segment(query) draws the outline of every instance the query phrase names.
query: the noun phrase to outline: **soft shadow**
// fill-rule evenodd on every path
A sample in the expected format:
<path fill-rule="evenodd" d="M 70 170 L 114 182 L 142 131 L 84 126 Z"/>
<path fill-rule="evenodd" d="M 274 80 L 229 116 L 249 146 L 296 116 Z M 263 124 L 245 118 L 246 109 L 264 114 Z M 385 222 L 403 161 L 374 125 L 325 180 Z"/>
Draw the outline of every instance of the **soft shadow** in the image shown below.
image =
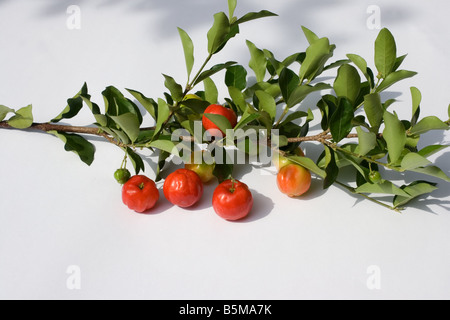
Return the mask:
<path fill-rule="evenodd" d="M 253 196 L 253 207 L 251 211 L 248 216 L 243 219 L 237 221 L 234 223 L 250 223 L 264 218 L 268 216 L 272 212 L 274 208 L 274 204 L 271 198 L 268 197 L 252 189 L 251 191 Z"/>

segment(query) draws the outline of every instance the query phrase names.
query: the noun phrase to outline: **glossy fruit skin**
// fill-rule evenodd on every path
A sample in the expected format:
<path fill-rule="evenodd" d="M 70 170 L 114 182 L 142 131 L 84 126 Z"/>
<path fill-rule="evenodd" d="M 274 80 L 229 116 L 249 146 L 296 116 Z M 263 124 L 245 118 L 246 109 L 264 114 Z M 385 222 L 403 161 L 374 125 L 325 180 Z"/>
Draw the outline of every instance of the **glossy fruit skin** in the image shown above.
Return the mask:
<path fill-rule="evenodd" d="M 371 173 L 370 171 L 369 178 L 372 183 L 378 184 L 381 183 L 382 179 L 382 177 L 380 173 L 381 172 L 376 171 L 372 171 Z"/>
<path fill-rule="evenodd" d="M 182 208 L 187 208 L 192 206 L 196 204 L 201 198 L 203 194 L 203 184 L 198 174 L 191 170 L 183 169 L 178 169 L 167 177 L 164 184 L 163 191 L 165 196 L 167 200 L 173 204 Z"/>
<path fill-rule="evenodd" d="M 253 196 L 247 185 L 239 181 L 233 180 L 226 180 L 217 187 L 214 192 L 212 201 L 214 209 L 217 215 L 226 220 L 235 221 L 245 218 L 250 212 L 253 206 Z"/>
<path fill-rule="evenodd" d="M 131 173 L 126 169 L 118 169 L 114 174 L 114 176 L 116 180 L 119 184 L 124 185 L 131 177 Z"/>
<path fill-rule="evenodd" d="M 213 173 L 215 168 L 215 164 L 208 164 L 204 162 L 203 157 L 204 152 L 202 151 L 196 151 L 192 153 L 192 154 L 190 163 L 186 163 L 184 168 L 193 171 L 198 174 L 200 178 L 204 184 L 208 183 L 214 179 L 215 177 Z M 196 158 L 200 158 L 201 156 L 202 162 L 200 163 L 194 163 L 196 162 Z"/>
<path fill-rule="evenodd" d="M 287 158 L 281 155 L 277 152 L 275 152 L 272 159 L 273 163 L 275 166 L 277 171 L 280 171 L 280 169 L 289 164 L 295 164 Z M 300 147 L 296 149 L 294 153 L 297 157 L 298 156 L 304 157 L 305 155 L 302 149 Z"/>
<path fill-rule="evenodd" d="M 216 114 L 221 115 L 225 117 L 229 120 L 230 124 L 233 129 L 237 124 L 237 117 L 233 110 L 232 110 L 221 105 L 217 105 L 213 104 L 215 105 L 210 105 L 204 112 L 204 114 Z M 223 137 L 225 137 L 225 133 L 220 130 L 215 124 L 204 115 L 203 114 L 202 121 L 203 127 L 213 136 L 217 135 L 217 130 L 221 132 Z"/>
<path fill-rule="evenodd" d="M 122 197 L 123 203 L 129 207 L 129 209 L 133 210 L 139 213 L 143 213 L 153 208 L 156 204 L 159 199 L 159 192 L 156 186 L 155 182 L 147 177 L 140 175 L 136 175 L 128 180 L 122 187 Z"/>
<path fill-rule="evenodd" d="M 311 175 L 309 171 L 303 167 L 299 165 L 293 164 L 289 164 L 281 168 L 277 176 L 277 184 L 280 191 L 290 197 L 298 197 L 306 193 L 310 189 L 311 185 Z"/>

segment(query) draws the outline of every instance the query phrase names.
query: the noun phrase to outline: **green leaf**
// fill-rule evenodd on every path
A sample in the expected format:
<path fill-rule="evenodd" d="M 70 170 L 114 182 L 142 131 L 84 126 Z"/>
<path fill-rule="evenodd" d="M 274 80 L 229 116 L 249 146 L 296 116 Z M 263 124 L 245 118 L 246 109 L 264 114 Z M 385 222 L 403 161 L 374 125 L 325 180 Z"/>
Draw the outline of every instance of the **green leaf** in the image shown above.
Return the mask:
<path fill-rule="evenodd" d="M 449 125 L 448 125 L 438 118 L 434 116 L 430 116 L 425 118 L 420 121 L 415 125 L 414 125 L 408 133 L 411 135 L 420 135 L 433 130 L 447 130 L 449 129 Z"/>
<path fill-rule="evenodd" d="M 234 87 L 228 87 L 228 91 L 230 95 L 231 98 L 236 105 L 242 113 L 244 112 L 247 106 L 244 95 L 241 90 L 238 89 Z"/>
<path fill-rule="evenodd" d="M 369 122 L 371 126 L 377 130 L 380 126 L 382 122 L 383 118 L 383 114 L 384 110 L 381 102 L 381 98 L 379 93 L 371 93 L 373 94 L 366 95 L 364 98 L 364 109 L 367 116 Z"/>
<path fill-rule="evenodd" d="M 194 64 L 195 59 L 194 56 L 194 45 L 192 40 L 187 33 L 187 32 L 180 28 L 178 28 L 179 34 L 181 39 L 184 52 L 185 59 L 188 77 L 189 78 L 191 74 Z"/>
<path fill-rule="evenodd" d="M 84 102 L 89 108 L 94 116 L 99 126 L 103 128 L 108 126 L 108 120 L 105 115 L 101 114 L 99 106 L 95 103 L 90 100 L 90 96 L 86 95 L 88 96 L 81 96 Z"/>
<path fill-rule="evenodd" d="M 394 84 L 405 79 L 413 77 L 418 74 L 416 72 L 404 70 L 400 70 L 391 73 L 386 77 L 376 89 L 376 92 L 381 92 L 385 90 Z"/>
<path fill-rule="evenodd" d="M 9 112 L 10 113 L 14 113 L 14 110 L 2 105 L 0 105 L 0 121 L 3 121 Z"/>
<path fill-rule="evenodd" d="M 334 184 L 338 177 L 339 173 L 339 168 L 336 163 L 336 159 L 334 150 L 327 146 L 325 146 L 325 168 L 326 176 L 324 180 L 324 184 L 323 189 L 327 189 L 333 184 Z"/>
<path fill-rule="evenodd" d="M 406 131 L 401 121 L 399 120 L 397 115 L 386 111 L 383 116 L 385 123 L 385 128 L 383 132 L 383 136 L 387 144 L 387 148 L 389 153 L 390 161 L 392 164 L 399 160 L 403 152 L 403 150 L 406 144 Z"/>
<path fill-rule="evenodd" d="M 402 188 L 409 196 L 395 196 L 393 203 L 395 208 L 403 206 L 412 200 L 418 197 L 423 195 L 428 194 L 438 189 L 436 186 L 436 184 L 424 181 L 416 181 L 407 186 L 403 186 Z"/>
<path fill-rule="evenodd" d="M 415 87 L 411 87 L 410 90 L 411 90 L 412 100 L 412 120 L 411 122 L 414 126 L 417 122 L 417 121 L 419 114 L 418 114 L 420 111 L 420 105 L 422 100 L 422 96 L 420 90 Z"/>
<path fill-rule="evenodd" d="M 249 66 L 254 72 L 258 83 L 264 80 L 266 74 L 267 66 L 267 59 L 266 59 L 264 51 L 263 51 L 259 49 L 251 42 L 247 40 L 246 43 L 249 49 L 251 57 L 249 64 Z"/>
<path fill-rule="evenodd" d="M 216 104 L 218 100 L 218 90 L 214 82 L 211 78 L 207 78 L 202 82 L 204 83 L 205 95 L 205 100 L 207 101 L 211 104 Z"/>
<path fill-rule="evenodd" d="M 384 28 L 380 32 L 375 42 L 375 64 L 379 73 L 380 73 L 382 78 L 386 78 L 392 71 L 396 62 L 397 56 L 397 52 L 395 40 L 392 34 L 388 29 Z"/>
<path fill-rule="evenodd" d="M 361 89 L 361 79 L 357 70 L 352 65 L 344 64 L 338 69 L 338 73 L 334 83 L 334 89 L 338 97 L 346 97 L 354 105 Z"/>
<path fill-rule="evenodd" d="M 88 95 L 87 84 L 85 83 L 81 90 L 72 98 L 67 100 L 68 105 L 67 106 L 58 116 L 51 120 L 51 122 L 56 123 L 62 120 L 63 119 L 70 119 L 76 116 L 82 108 L 83 104 L 83 99 L 79 96 L 82 95 Z"/>
<path fill-rule="evenodd" d="M 179 156 L 179 152 L 177 148 L 175 143 L 173 141 L 160 139 L 161 140 L 157 140 L 153 141 L 147 145 L 147 146 L 151 148 L 155 148 L 166 152 L 172 154 L 176 156 Z"/>
<path fill-rule="evenodd" d="M 183 98 L 183 90 L 182 86 L 175 81 L 172 77 L 163 74 L 163 75 L 165 79 L 165 83 L 164 83 L 166 88 L 169 89 L 173 99 L 178 102 L 182 100 Z"/>
<path fill-rule="evenodd" d="M 245 117 L 243 116 L 234 129 L 235 131 L 244 127 L 248 124 L 256 120 L 260 117 L 260 114 L 258 113 L 255 113 L 251 114 L 247 114 Z"/>
<path fill-rule="evenodd" d="M 130 148 L 126 148 L 126 151 L 129 159 L 130 159 L 133 166 L 135 170 L 136 175 L 138 175 L 141 171 L 144 172 L 145 170 L 145 166 L 143 161 L 140 155 L 139 155 Z"/>
<path fill-rule="evenodd" d="M 199 75 L 194 84 L 195 85 L 201 82 L 205 79 L 212 76 L 217 73 L 236 64 L 236 62 L 231 61 L 223 64 L 219 64 L 214 66 L 210 69 L 206 71 L 205 71 Z"/>
<path fill-rule="evenodd" d="M 354 110 L 353 106 L 349 100 L 345 98 L 340 98 L 338 104 L 337 110 L 336 110 L 331 118 L 330 123 L 330 129 L 333 139 L 337 143 L 344 139 L 351 131 L 353 126 L 352 121 L 354 117 Z"/>
<path fill-rule="evenodd" d="M 230 23 L 228 18 L 224 12 L 220 12 L 214 15 L 214 23 L 212 27 L 208 32 L 207 36 L 208 40 L 208 52 L 211 54 L 215 54 L 218 50 L 224 43 L 231 30 Z"/>
<path fill-rule="evenodd" d="M 309 29 L 303 26 L 301 27 L 304 34 L 310 45 L 311 45 L 318 41 L 319 39 L 319 37 L 313 32 Z"/>
<path fill-rule="evenodd" d="M 299 87 L 300 81 L 299 77 L 296 74 L 296 73 L 291 70 L 287 68 L 284 68 L 280 75 L 279 80 L 279 84 L 284 101 L 288 101 L 289 100 L 292 93 L 295 89 Z"/>
<path fill-rule="evenodd" d="M 247 84 L 247 71 L 244 67 L 240 65 L 236 65 L 236 66 L 229 67 L 225 75 L 225 83 L 227 87 L 234 87 L 242 91 L 246 88 Z"/>
<path fill-rule="evenodd" d="M 301 80 L 308 79 L 310 82 L 322 72 L 326 62 L 332 57 L 335 47 L 334 45 L 330 46 L 329 40 L 326 38 L 321 38 L 310 45 L 306 51 L 306 57 L 301 66 L 299 75 Z"/>
<path fill-rule="evenodd" d="M 376 134 L 372 132 L 368 132 L 364 131 L 361 127 L 357 127 L 356 130 L 358 135 L 359 147 L 359 155 L 364 156 L 371 151 L 377 146 L 377 139 Z"/>
<path fill-rule="evenodd" d="M 402 168 L 406 170 L 412 170 L 421 167 L 425 167 L 431 164 L 431 161 L 420 155 L 421 154 L 411 152 L 406 155 L 405 156 L 402 160 L 401 165 Z"/>
<path fill-rule="evenodd" d="M 360 56 L 355 54 L 347 54 L 347 56 L 358 68 L 363 74 L 369 82 L 370 83 L 371 83 L 371 79 L 367 71 L 368 67 L 366 60 Z"/>
<path fill-rule="evenodd" d="M 154 99 L 148 98 L 141 93 L 137 91 L 130 89 L 126 89 L 145 109 L 152 117 L 152 118 L 156 120 L 156 115 L 157 103 L 153 100 Z"/>
<path fill-rule="evenodd" d="M 33 125 L 32 105 L 28 106 L 20 109 L 15 112 L 15 115 L 8 120 L 8 124 L 12 127 L 18 129 L 24 129 L 28 128 Z"/>
<path fill-rule="evenodd" d="M 294 156 L 293 156 L 286 157 L 293 162 L 302 166 L 309 170 L 318 176 L 322 178 L 326 178 L 326 172 L 318 167 L 314 162 L 312 159 L 306 157 Z"/>
<path fill-rule="evenodd" d="M 290 109 L 291 108 L 302 102 L 308 95 L 314 92 L 330 89 L 333 88 L 329 85 L 324 83 L 319 83 L 314 86 L 304 85 L 299 86 L 292 91 L 287 101 L 287 105 Z"/>
<path fill-rule="evenodd" d="M 226 133 L 227 130 L 232 129 L 233 129 L 230 123 L 230 122 L 225 116 L 217 114 L 211 114 L 205 113 L 204 116 L 213 122 L 222 132 L 222 133 Z"/>
<path fill-rule="evenodd" d="M 383 182 L 378 184 L 368 183 L 364 184 L 354 190 L 358 193 L 371 194 L 380 194 L 397 195 L 406 197 L 410 196 L 405 191 L 398 187 L 393 184 L 392 182 L 384 180 Z"/>
<path fill-rule="evenodd" d="M 158 117 L 155 130 L 155 137 L 158 135 L 163 127 L 164 123 L 168 120 L 170 115 L 170 111 L 169 107 L 166 102 L 162 99 L 158 99 Z"/>
<path fill-rule="evenodd" d="M 259 101 L 259 109 L 268 113 L 273 121 L 275 119 L 276 115 L 276 103 L 274 98 L 269 94 L 263 91 L 256 91 L 256 93 L 255 94 Z"/>
<path fill-rule="evenodd" d="M 138 119 L 135 114 L 130 113 L 126 113 L 119 116 L 111 116 L 111 119 L 119 126 L 122 131 L 126 133 L 131 142 L 135 142 L 139 136 L 140 132 L 140 124 Z"/>
<path fill-rule="evenodd" d="M 277 14 L 271 12 L 266 10 L 263 10 L 259 12 L 251 12 L 246 14 L 235 22 L 238 24 L 241 24 L 249 21 L 267 17 L 278 16 Z"/>
<path fill-rule="evenodd" d="M 69 152 L 73 152 L 77 154 L 83 162 L 89 166 L 94 162 L 95 149 L 94 145 L 81 136 L 76 134 L 62 133 L 55 131 L 49 131 L 48 133 L 52 134 L 57 137 L 65 143 L 65 150 Z"/>
<path fill-rule="evenodd" d="M 426 167 L 413 169 L 409 171 L 411 171 L 427 175 L 431 176 L 436 177 L 443 180 L 447 182 L 450 182 L 450 178 L 439 168 L 436 166 L 428 166 Z"/>
<path fill-rule="evenodd" d="M 440 151 L 445 149 L 449 146 L 447 145 L 432 145 L 425 147 L 419 151 L 417 153 L 423 157 L 428 157 L 435 154 Z"/>
<path fill-rule="evenodd" d="M 237 0 L 228 0 L 229 14 L 229 16 L 230 22 L 234 16 L 234 13 L 237 6 Z"/>

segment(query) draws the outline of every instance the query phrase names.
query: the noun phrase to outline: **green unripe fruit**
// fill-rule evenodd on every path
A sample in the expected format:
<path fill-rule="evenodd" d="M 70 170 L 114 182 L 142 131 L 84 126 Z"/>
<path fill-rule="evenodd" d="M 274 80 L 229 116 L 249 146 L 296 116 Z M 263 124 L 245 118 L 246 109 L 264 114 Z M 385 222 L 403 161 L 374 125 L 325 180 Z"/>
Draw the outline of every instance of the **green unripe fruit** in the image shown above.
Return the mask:
<path fill-rule="evenodd" d="M 371 182 L 377 184 L 381 182 L 382 180 L 382 178 L 380 172 L 376 171 L 373 171 L 369 174 L 369 178 Z"/>
<path fill-rule="evenodd" d="M 117 182 L 122 185 L 126 183 L 131 177 L 131 173 L 126 169 L 118 169 L 114 174 L 114 176 Z"/>

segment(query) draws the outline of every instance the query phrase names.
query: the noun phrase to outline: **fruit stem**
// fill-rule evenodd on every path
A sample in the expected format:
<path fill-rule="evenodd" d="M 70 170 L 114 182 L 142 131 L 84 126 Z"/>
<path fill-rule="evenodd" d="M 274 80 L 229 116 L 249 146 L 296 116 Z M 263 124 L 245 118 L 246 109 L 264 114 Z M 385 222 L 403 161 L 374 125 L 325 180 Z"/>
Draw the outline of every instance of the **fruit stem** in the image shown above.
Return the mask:
<path fill-rule="evenodd" d="M 232 183 L 231 189 L 230 187 L 230 192 L 233 193 L 235 192 L 236 188 L 235 189 L 236 180 L 233 178 L 230 179 Z"/>
<path fill-rule="evenodd" d="M 143 190 L 145 186 L 144 182 L 143 181 L 140 185 L 139 183 L 139 187 L 138 185 L 139 189 Z"/>

